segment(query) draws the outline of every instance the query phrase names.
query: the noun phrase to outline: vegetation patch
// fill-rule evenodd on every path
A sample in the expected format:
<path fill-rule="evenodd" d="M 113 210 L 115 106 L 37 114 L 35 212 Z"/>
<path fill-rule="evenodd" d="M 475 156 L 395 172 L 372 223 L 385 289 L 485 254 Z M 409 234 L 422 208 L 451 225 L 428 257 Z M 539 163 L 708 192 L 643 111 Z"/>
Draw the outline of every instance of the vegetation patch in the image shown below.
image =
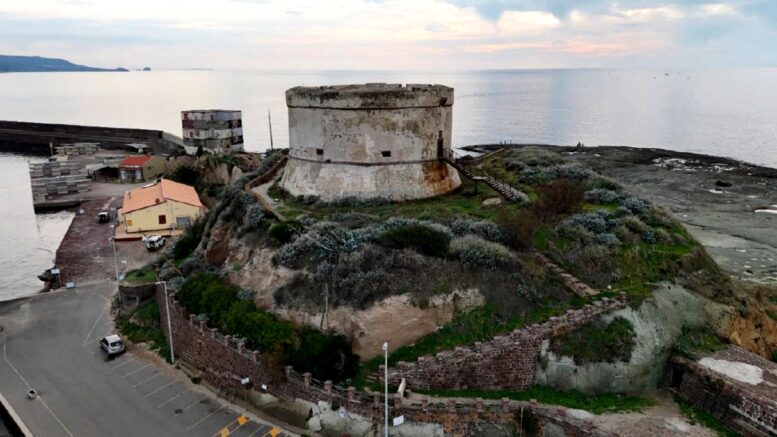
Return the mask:
<path fill-rule="evenodd" d="M 678 354 L 692 360 L 696 360 L 710 354 L 724 350 L 729 346 L 714 334 L 706 327 L 690 328 L 686 327 L 674 345 L 674 351 Z"/>
<path fill-rule="evenodd" d="M 128 316 L 121 316 L 116 319 L 116 327 L 123 336 L 133 343 L 147 343 L 150 349 L 157 352 L 161 357 L 170 362 L 170 354 L 169 345 L 163 331 L 158 325 L 159 310 L 155 302 L 151 302 L 137 311 L 133 318 L 137 320 L 146 320 L 150 323 L 142 325 L 132 322 Z M 157 317 L 157 324 L 151 323 L 154 313 Z"/>
<path fill-rule="evenodd" d="M 711 414 L 691 404 L 683 399 L 679 395 L 674 395 L 674 399 L 681 411 L 687 418 L 692 425 L 699 423 L 716 432 L 719 436 L 728 437 L 737 437 L 739 434 L 728 429 L 721 421 Z"/>
<path fill-rule="evenodd" d="M 563 391 L 545 386 L 535 386 L 530 389 L 523 391 L 495 390 L 427 390 L 415 389 L 414 391 L 440 397 L 458 397 L 492 399 L 508 398 L 513 400 L 522 401 L 536 400 L 540 403 L 584 410 L 597 414 L 601 414 L 625 412 L 638 412 L 656 404 L 653 400 L 642 397 L 610 393 L 600 394 L 587 394 L 577 391 Z"/>
<path fill-rule="evenodd" d="M 588 324 L 582 328 L 552 339 L 549 348 L 558 356 L 565 356 L 572 357 L 577 365 L 582 365 L 590 363 L 609 362 L 629 362 L 635 343 L 635 334 L 632 323 L 621 317 L 617 317 L 608 323 L 601 319 Z"/>
<path fill-rule="evenodd" d="M 378 237 L 378 242 L 383 245 L 397 249 L 403 249 L 410 248 L 428 256 L 443 257 L 447 256 L 451 237 L 444 232 L 419 224 L 408 224 L 388 229 Z"/>
<path fill-rule="evenodd" d="M 127 273 L 125 277 L 124 276 L 124 281 L 133 284 L 143 284 L 152 283 L 156 281 L 156 272 L 151 268 L 143 269 L 133 270 Z"/>
<path fill-rule="evenodd" d="M 199 319 L 207 321 L 208 326 L 217 328 L 239 339 L 244 339 L 247 347 L 260 350 L 271 362 L 276 361 L 294 366 L 297 371 L 310 371 L 317 379 L 339 381 L 349 377 L 355 372 L 359 357 L 353 354 L 345 338 L 340 335 L 323 333 L 306 327 L 298 327 L 289 322 L 278 320 L 276 316 L 257 307 L 253 301 L 253 293 L 245 293 L 237 287 L 212 274 L 198 273 L 185 280 L 176 295 L 179 301 L 190 313 L 197 314 Z"/>
<path fill-rule="evenodd" d="M 464 179 L 461 186 L 457 189 L 447 194 L 426 199 L 409 200 L 400 202 L 392 201 L 370 202 L 358 201 L 329 204 L 320 202 L 315 199 L 295 198 L 276 185 L 270 188 L 268 193 L 280 203 L 278 210 L 281 214 L 293 219 L 305 214 L 318 219 L 337 213 L 355 212 L 372 215 L 384 219 L 395 216 L 425 220 L 434 220 L 446 223 L 454 218 L 486 219 L 495 222 L 500 209 L 504 208 L 514 212 L 519 211 L 521 206 L 512 202 L 508 202 L 498 206 L 484 206 L 482 201 L 501 196 L 497 192 L 483 184 L 475 184 L 472 180 Z"/>

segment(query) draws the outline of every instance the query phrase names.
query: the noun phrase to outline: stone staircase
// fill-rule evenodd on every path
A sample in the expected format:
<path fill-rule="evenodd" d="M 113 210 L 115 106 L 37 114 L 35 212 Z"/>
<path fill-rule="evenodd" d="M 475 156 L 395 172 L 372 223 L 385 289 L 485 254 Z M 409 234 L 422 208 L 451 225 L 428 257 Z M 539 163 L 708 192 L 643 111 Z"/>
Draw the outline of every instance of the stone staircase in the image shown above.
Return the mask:
<path fill-rule="evenodd" d="M 505 199 L 509 201 L 524 201 L 527 199 L 526 195 L 507 184 L 498 181 L 486 174 L 477 174 L 474 168 L 464 164 L 465 161 L 456 158 L 452 151 L 448 151 L 441 159 L 453 167 L 462 175 L 467 178 L 476 182 L 481 182 L 493 189 Z"/>

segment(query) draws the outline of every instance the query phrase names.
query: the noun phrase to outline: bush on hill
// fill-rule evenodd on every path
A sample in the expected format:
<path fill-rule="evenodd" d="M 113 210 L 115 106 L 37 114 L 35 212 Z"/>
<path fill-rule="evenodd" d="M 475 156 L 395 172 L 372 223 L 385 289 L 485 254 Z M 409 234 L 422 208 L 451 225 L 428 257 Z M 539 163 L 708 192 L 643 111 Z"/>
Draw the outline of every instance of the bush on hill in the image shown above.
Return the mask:
<path fill-rule="evenodd" d="M 268 357 L 278 357 L 282 363 L 292 365 L 300 372 L 310 371 L 317 379 L 338 381 L 351 377 L 358 362 L 358 356 L 353 354 L 345 338 L 340 335 L 323 333 L 307 327 L 297 327 L 291 323 L 279 320 L 276 316 L 257 307 L 253 301 L 240 299 L 243 291 L 215 275 L 200 273 L 189 277 L 182 283 L 176 296 L 180 303 L 190 312 L 207 321 L 208 325 L 222 330 L 234 336 L 245 339 L 247 347 L 259 350 Z M 306 357 L 302 361 L 299 357 Z"/>

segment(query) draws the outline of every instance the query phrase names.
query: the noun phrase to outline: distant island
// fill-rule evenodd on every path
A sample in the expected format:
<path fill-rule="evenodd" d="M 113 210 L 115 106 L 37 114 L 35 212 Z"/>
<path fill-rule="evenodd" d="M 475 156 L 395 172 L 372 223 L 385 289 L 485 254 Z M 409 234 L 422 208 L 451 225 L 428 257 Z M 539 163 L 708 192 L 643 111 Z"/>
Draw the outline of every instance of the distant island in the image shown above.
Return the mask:
<path fill-rule="evenodd" d="M 0 73 L 7 72 L 92 72 L 107 71 L 125 72 L 130 70 L 125 68 L 105 69 L 75 64 L 63 59 L 47 58 L 36 56 L 18 56 L 0 55 Z"/>

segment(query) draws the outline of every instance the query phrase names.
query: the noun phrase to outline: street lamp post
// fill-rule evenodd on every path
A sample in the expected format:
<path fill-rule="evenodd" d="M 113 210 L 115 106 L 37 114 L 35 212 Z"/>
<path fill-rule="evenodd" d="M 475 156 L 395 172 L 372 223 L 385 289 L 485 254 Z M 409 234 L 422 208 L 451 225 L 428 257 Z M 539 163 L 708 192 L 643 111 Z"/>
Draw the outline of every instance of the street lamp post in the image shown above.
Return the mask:
<path fill-rule="evenodd" d="M 383 342 L 384 360 L 384 436 L 388 437 L 388 418 L 389 414 L 388 405 L 388 342 Z"/>
<path fill-rule="evenodd" d="M 173 337 L 171 323 L 167 285 L 166 281 L 160 281 L 155 283 L 158 285 L 163 284 L 167 320 L 168 336 L 170 351 L 170 355 L 171 363 L 174 364 L 175 362 L 173 344 Z"/>

